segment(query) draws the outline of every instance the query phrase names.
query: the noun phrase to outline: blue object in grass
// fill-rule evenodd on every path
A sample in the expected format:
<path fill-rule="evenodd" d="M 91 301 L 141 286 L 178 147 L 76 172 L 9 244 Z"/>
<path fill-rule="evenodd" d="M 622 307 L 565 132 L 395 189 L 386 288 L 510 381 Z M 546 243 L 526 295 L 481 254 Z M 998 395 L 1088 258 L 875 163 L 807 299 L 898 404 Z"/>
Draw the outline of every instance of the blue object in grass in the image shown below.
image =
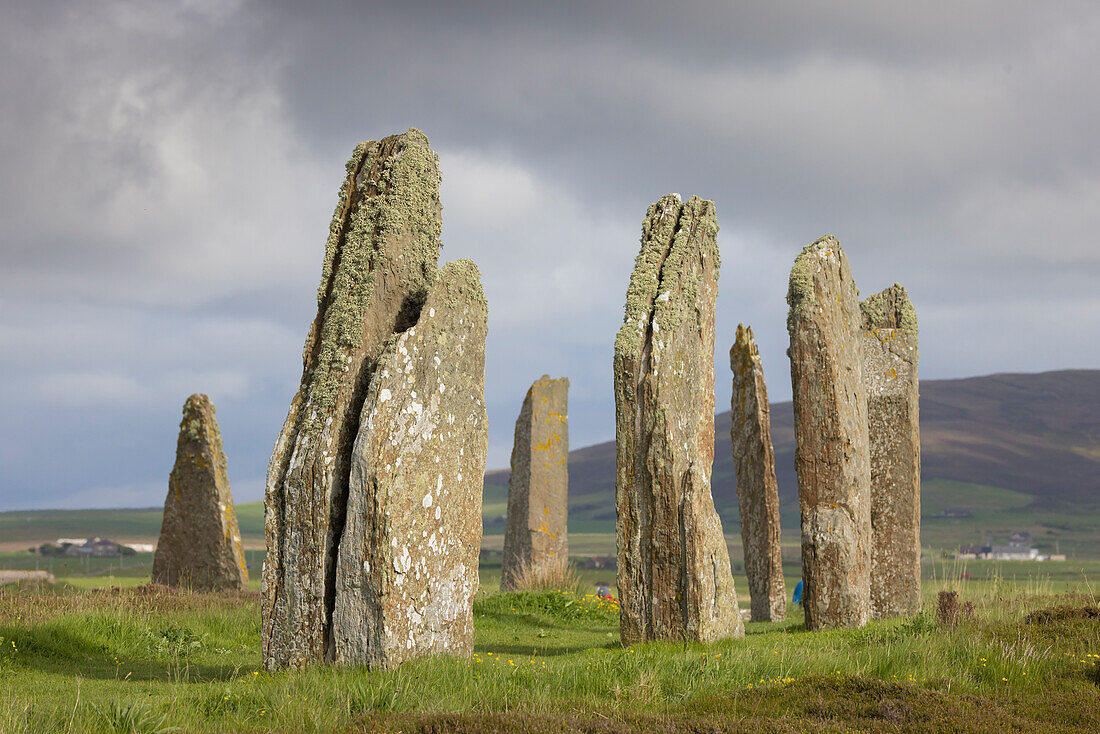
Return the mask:
<path fill-rule="evenodd" d="M 796 585 L 793 595 L 793 603 L 797 605 L 801 606 L 802 602 L 802 596 L 803 582 L 801 579 Z"/>

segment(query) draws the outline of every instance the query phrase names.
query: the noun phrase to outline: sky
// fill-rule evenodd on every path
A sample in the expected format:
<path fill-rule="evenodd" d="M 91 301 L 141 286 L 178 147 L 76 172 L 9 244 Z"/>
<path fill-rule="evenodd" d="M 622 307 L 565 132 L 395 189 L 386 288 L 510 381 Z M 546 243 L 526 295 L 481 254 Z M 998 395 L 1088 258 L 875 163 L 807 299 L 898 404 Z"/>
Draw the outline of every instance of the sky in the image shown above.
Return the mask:
<path fill-rule="evenodd" d="M 578 448 L 614 437 L 611 357 L 646 208 L 666 192 L 715 200 L 722 260 L 715 355 L 718 410 L 729 408 L 729 349 L 738 322 L 754 327 L 773 402 L 791 399 L 785 298 L 788 272 L 799 249 L 826 233 L 840 238 L 864 297 L 898 281 L 907 287 L 920 319 L 922 379 L 1100 366 L 1100 93 L 1100 5 L 1090 2 L 570 2 L 306 3 L 194 0 L 176 3 L 37 1 L 0 7 L 0 510 L 162 505 L 184 401 L 191 392 L 207 392 L 217 406 L 236 501 L 261 499 L 268 459 L 301 375 L 301 350 L 313 315 L 325 240 L 348 157 L 356 143 L 420 127 L 440 156 L 444 262 L 467 256 L 479 263 L 490 308 L 486 363 L 490 468 L 508 467 L 515 418 L 530 382 L 545 374 L 570 377 L 570 440 Z"/>

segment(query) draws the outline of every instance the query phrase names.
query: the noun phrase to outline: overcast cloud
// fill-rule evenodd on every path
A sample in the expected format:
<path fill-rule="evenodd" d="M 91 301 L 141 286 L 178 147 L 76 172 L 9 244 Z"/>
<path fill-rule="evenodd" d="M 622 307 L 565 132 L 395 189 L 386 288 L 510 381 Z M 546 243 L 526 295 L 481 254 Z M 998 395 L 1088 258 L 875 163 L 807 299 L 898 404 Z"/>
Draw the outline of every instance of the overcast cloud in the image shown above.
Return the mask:
<path fill-rule="evenodd" d="M 717 202 L 723 262 L 716 357 L 719 410 L 729 403 L 728 345 L 739 320 L 755 327 L 773 401 L 790 397 L 784 298 L 789 267 L 800 248 L 827 232 L 842 240 L 865 296 L 898 280 L 908 288 L 921 320 L 922 378 L 1100 366 L 1100 183 L 1099 6 L 1090 2 L 849 3 L 426 3 L 114 2 L 5 4 L 0 17 L 0 509 L 162 504 L 183 400 L 204 391 L 217 403 L 236 500 L 260 499 L 270 451 L 300 377 L 302 344 L 313 315 L 323 247 L 345 162 L 355 143 L 419 127 L 429 135 L 443 167 L 444 261 L 469 256 L 479 263 L 491 309 L 487 364 L 491 467 L 507 466 L 515 416 L 529 383 L 543 373 L 571 378 L 571 442 L 577 447 L 613 437 L 611 352 L 645 209 L 663 193 L 696 194 Z"/>

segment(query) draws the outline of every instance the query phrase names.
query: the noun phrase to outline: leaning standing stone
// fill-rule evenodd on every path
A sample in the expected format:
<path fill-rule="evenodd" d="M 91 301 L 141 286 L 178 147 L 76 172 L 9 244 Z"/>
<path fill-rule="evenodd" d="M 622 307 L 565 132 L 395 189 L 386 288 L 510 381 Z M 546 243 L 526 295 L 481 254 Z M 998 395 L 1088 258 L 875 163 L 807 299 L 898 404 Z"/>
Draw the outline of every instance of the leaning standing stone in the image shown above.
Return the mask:
<path fill-rule="evenodd" d="M 920 462 L 918 364 L 918 330 L 916 314 L 903 286 L 894 285 L 860 303 L 863 319 L 863 382 L 866 390 L 871 474 L 871 522 L 872 526 L 871 571 L 871 594 L 872 616 L 876 618 L 916 614 L 921 610 L 920 527 Z"/>
<path fill-rule="evenodd" d="M 796 469 L 799 483 L 804 588 L 802 597 L 807 629 L 863 626 L 870 615 L 870 464 L 867 438 L 866 395 L 862 381 L 862 333 L 858 294 L 847 259 L 835 237 L 827 236 L 804 248 L 792 268 L 787 299 L 790 306 L 788 322 L 796 440 Z"/>
<path fill-rule="evenodd" d="M 331 615 L 335 597 L 336 558 L 345 521 L 352 448 L 358 430 L 365 395 L 384 348 L 393 335 L 414 325 L 435 276 L 440 250 L 441 212 L 438 161 L 424 134 L 414 128 L 403 134 L 359 144 L 351 156 L 328 238 L 318 294 L 318 310 L 305 344 L 303 378 L 274 449 L 268 472 L 265 517 L 267 548 L 261 595 L 263 661 L 268 670 L 334 660 Z"/>
<path fill-rule="evenodd" d="M 386 667 L 429 654 L 470 655 L 473 645 L 472 600 L 478 589 L 478 561 L 482 531 L 481 507 L 487 444 L 487 423 L 484 396 L 484 351 L 488 310 L 475 263 L 461 260 L 443 266 L 414 326 L 390 340 L 365 398 L 362 419 L 353 449 L 347 519 L 340 545 L 332 628 L 336 663 Z"/>
<path fill-rule="evenodd" d="M 735 342 L 730 351 L 730 362 L 733 375 L 731 440 L 737 480 L 737 494 L 746 571 L 751 598 L 751 620 L 772 622 L 785 620 L 786 596 L 781 557 L 778 487 L 775 474 L 774 451 L 770 430 L 770 409 L 760 355 L 753 338 L 752 329 L 739 324 Z"/>
<path fill-rule="evenodd" d="M 567 526 L 568 456 L 569 447 L 567 414 L 569 379 L 553 379 L 546 375 L 531 385 L 516 423 L 509 483 L 506 530 L 503 552 L 501 589 L 515 590 L 517 579 L 526 574 L 536 578 L 561 578 L 568 564 Z"/>
<path fill-rule="evenodd" d="M 200 591 L 241 590 L 247 582 L 247 571 L 227 475 L 227 463 L 213 404 L 205 394 L 193 394 L 185 402 L 177 445 L 176 461 L 170 476 L 160 535 L 153 562 L 152 579 L 154 583 L 191 588 Z"/>
<path fill-rule="evenodd" d="M 620 621 L 622 642 L 662 639 L 710 640 L 744 635 L 721 521 L 714 507 L 710 484 L 714 442 L 714 321 L 719 263 L 714 203 L 692 197 L 685 205 L 676 194 L 665 196 L 649 208 L 643 227 L 640 251 L 628 289 L 624 322 L 615 342 L 614 369 L 616 408 L 618 582 L 621 604 Z"/>

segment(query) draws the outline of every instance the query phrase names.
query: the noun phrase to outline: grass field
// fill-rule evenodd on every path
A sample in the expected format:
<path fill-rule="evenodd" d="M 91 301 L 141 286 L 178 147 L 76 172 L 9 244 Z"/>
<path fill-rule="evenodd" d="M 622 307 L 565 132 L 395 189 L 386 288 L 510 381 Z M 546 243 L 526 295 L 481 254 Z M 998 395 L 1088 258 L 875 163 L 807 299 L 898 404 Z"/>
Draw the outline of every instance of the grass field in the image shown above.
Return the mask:
<path fill-rule="evenodd" d="M 554 731 L 909 731 L 1084 731 L 1100 729 L 1100 618 L 1078 618 L 1067 614 L 1028 624 L 1025 615 L 1038 609 L 1095 607 L 1100 563 L 1061 567 L 1056 577 L 1014 578 L 1009 567 L 969 563 L 965 567 L 951 562 L 932 566 L 925 586 L 926 612 L 916 618 L 875 622 L 860 630 L 805 633 L 797 608 L 788 623 L 748 625 L 748 637 L 711 644 L 653 643 L 625 647 L 619 644 L 616 608 L 591 597 L 559 592 L 504 594 L 494 591 L 494 569 L 483 572 L 484 588 L 475 603 L 476 645 L 471 659 L 438 658 L 418 661 L 391 671 L 317 669 L 269 674 L 260 668 L 258 596 L 253 592 L 234 594 L 171 593 L 154 587 L 86 590 L 67 585 L 0 588 L 0 732 L 305 731 Z M 976 605 L 976 620 L 956 628 L 941 628 L 933 618 L 934 595 L 941 588 L 955 589 Z"/>

